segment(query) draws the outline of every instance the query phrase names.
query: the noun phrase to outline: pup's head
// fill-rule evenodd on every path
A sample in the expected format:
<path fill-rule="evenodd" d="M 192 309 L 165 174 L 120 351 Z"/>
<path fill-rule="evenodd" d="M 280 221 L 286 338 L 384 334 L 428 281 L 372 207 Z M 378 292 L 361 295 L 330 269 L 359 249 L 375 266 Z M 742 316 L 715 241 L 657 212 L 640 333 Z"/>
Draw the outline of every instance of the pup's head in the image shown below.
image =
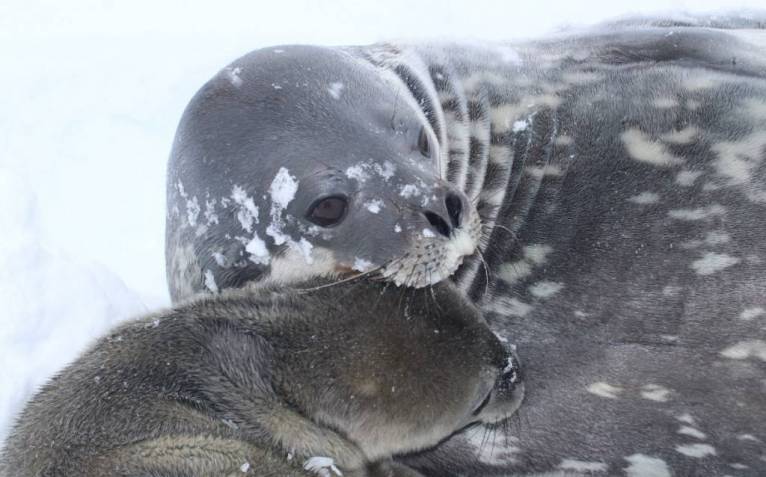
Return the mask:
<path fill-rule="evenodd" d="M 314 315 L 287 316 L 278 322 L 269 340 L 275 351 L 279 393 L 308 418 L 338 432 L 357 445 L 370 460 L 431 447 L 472 423 L 498 421 L 510 416 L 519 406 L 523 393 L 517 359 L 489 328 L 476 308 L 447 282 L 430 288 L 406 290 L 380 283 L 359 282 L 349 286 L 335 286 L 313 292 L 307 299 Z"/>

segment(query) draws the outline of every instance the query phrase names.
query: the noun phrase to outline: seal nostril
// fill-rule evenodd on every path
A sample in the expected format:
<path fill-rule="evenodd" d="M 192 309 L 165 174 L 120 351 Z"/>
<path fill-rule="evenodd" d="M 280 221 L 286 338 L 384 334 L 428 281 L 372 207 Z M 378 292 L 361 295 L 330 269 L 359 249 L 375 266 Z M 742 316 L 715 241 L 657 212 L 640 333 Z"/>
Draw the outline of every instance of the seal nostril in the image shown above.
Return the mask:
<path fill-rule="evenodd" d="M 450 227 L 444 219 L 437 214 L 427 210 L 424 214 L 430 224 L 441 234 L 447 237 L 449 237 L 451 233 Z"/>
<path fill-rule="evenodd" d="M 515 384 L 521 380 L 521 370 L 518 362 L 512 354 L 509 354 L 506 359 L 505 365 L 502 370 L 499 379 L 500 383 Z"/>
<path fill-rule="evenodd" d="M 457 229 L 460 225 L 462 213 L 462 202 L 459 196 L 453 193 L 448 193 L 446 197 L 445 202 L 448 214 L 453 227 Z"/>

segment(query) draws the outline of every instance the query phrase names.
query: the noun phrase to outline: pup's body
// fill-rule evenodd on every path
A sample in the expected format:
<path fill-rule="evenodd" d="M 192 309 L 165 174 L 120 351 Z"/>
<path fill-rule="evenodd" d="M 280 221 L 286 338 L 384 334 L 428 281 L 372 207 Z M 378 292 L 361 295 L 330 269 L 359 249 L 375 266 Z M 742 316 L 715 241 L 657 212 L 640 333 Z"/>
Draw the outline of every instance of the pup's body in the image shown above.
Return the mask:
<path fill-rule="evenodd" d="M 389 461 L 391 455 L 430 447 L 467 424 L 514 410 L 518 400 L 513 391 L 491 391 L 497 383 L 515 382 L 506 371 L 509 355 L 474 308 L 449 286 L 404 293 L 392 286 L 360 282 L 305 292 L 275 289 L 247 290 L 195 301 L 117 328 L 45 386 L 23 412 L 3 452 L 1 476 L 220 476 L 224 475 L 297 476 L 313 474 L 302 466 L 313 457 L 328 457 L 346 475 L 418 475 Z M 480 406 L 489 393 L 489 405 Z"/>

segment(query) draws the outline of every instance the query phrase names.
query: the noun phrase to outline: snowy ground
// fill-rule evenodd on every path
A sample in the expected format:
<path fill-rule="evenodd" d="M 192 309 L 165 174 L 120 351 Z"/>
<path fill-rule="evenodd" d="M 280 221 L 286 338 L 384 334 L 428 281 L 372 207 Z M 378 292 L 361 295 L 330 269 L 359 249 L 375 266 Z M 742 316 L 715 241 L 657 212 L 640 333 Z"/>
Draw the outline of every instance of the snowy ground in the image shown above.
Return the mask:
<path fill-rule="evenodd" d="M 645 0 L 624 5 L 612 0 L 528 2 L 444 0 L 414 4 L 410 0 L 342 1 L 217 2 L 208 8 L 191 6 L 181 0 L 120 2 L 97 0 L 4 0 L 0 5 L 0 267 L 0 441 L 6 435 L 12 417 L 42 382 L 72 359 L 92 340 L 119 320 L 168 304 L 163 258 L 164 172 L 174 130 L 186 103 L 201 84 L 229 61 L 254 48 L 281 43 L 357 44 L 393 38 L 506 39 L 537 36 L 564 26 L 587 24 L 617 15 L 673 9 L 693 12 L 765 6 L 762 0 Z"/>

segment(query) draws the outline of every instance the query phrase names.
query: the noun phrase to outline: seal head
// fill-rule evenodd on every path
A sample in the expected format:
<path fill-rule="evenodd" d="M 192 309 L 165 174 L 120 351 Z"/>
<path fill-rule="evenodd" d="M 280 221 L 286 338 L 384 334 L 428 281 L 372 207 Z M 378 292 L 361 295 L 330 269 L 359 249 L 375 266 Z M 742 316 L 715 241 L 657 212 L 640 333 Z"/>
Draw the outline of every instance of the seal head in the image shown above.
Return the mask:
<path fill-rule="evenodd" d="M 234 62 L 205 85 L 192 100 L 180 122 L 169 165 L 167 246 L 168 276 L 174 301 L 200 291 L 236 287 L 253 280 L 291 283 L 311 277 L 374 271 L 395 283 L 417 287 L 437 282 L 450 275 L 476 248 L 480 232 L 479 217 L 466 195 L 444 179 L 440 169 L 442 151 L 428 120 L 396 74 L 374 66 L 350 50 L 303 46 L 289 46 L 255 51 Z"/>

